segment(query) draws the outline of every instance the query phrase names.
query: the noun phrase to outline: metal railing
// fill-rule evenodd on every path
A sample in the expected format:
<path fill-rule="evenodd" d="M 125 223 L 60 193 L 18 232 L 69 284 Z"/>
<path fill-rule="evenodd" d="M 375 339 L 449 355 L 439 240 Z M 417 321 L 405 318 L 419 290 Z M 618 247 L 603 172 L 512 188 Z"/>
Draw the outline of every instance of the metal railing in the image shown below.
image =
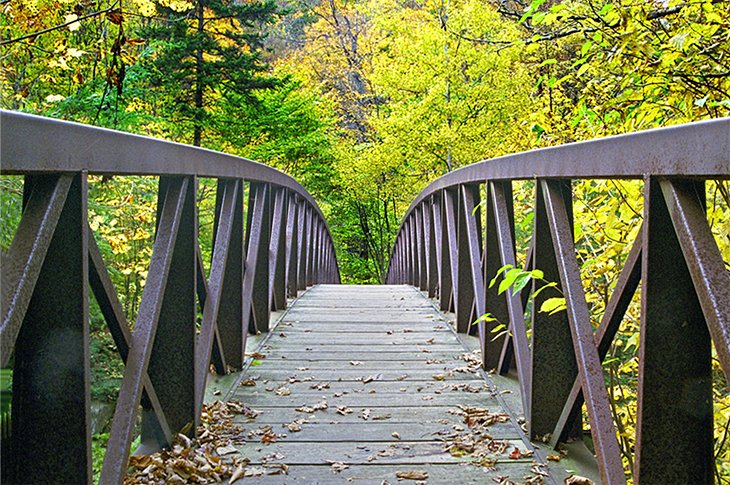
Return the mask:
<path fill-rule="evenodd" d="M 210 363 L 221 373 L 242 366 L 247 333 L 268 331 L 270 311 L 285 308 L 288 296 L 317 283 L 339 283 L 339 272 L 329 229 L 315 201 L 297 181 L 279 171 L 251 161 L 203 149 L 77 124 L 0 110 L 0 173 L 25 176 L 22 218 L 11 245 L 2 258 L 2 325 L 0 335 L 2 367 L 13 357 L 12 418 L 9 458 L 2 463 L 4 480 L 27 483 L 75 483 L 91 481 L 91 439 L 89 425 L 89 289 L 93 292 L 125 365 L 100 483 L 122 483 L 141 403 L 143 443 L 165 448 L 179 431 L 193 436 L 198 425 Z M 146 281 L 132 332 L 87 220 L 87 174 L 159 176 L 156 233 Z M 196 187 L 198 177 L 217 178 L 212 259 L 207 281 L 198 238 Z M 197 304 L 202 310 L 202 322 L 196 330 Z M 243 206 L 247 186 L 247 211 Z"/>
<path fill-rule="evenodd" d="M 726 118 L 589 141 L 511 155 L 470 165 L 437 179 L 415 198 L 404 218 L 395 241 L 386 282 L 415 285 L 440 300 L 441 309 L 455 311 L 457 331 L 466 332 L 478 327 L 484 367 L 504 374 L 514 367 L 518 376 L 531 439 L 548 437 L 553 446 L 581 433 L 581 408 L 584 402 L 603 484 L 626 483 L 602 365 L 639 283 L 641 292 L 637 435 L 634 457 L 634 483 L 712 483 L 714 479 L 711 340 L 726 377 L 730 377 L 730 277 L 705 215 L 705 180 L 730 179 L 730 119 Z M 643 222 L 595 333 L 592 327 L 574 242 L 571 181 L 586 179 L 639 179 L 644 181 Z M 487 285 L 502 266 L 516 264 L 515 229 L 512 181 L 534 180 L 535 192 L 533 231 L 524 270 L 540 269 L 545 280 L 557 282 L 561 292 L 550 289 L 534 297 L 530 321 L 525 322 L 525 306 L 537 283 L 514 295 Z M 565 295 L 566 311 L 550 314 L 535 311 L 547 298 Z M 471 323 L 487 312 L 508 326 L 508 333 L 493 339 L 496 322 Z"/>

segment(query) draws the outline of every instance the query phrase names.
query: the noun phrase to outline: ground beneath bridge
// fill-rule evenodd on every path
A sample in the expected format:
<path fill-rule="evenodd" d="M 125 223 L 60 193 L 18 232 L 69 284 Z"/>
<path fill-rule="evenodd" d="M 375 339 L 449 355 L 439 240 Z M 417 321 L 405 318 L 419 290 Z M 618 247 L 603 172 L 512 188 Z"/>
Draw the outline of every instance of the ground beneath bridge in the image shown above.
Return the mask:
<path fill-rule="evenodd" d="M 212 386 L 210 398 L 240 401 L 259 413 L 254 417 L 236 416 L 234 423 L 242 428 L 225 459 L 244 461 L 244 477 L 235 483 L 395 483 L 403 479 L 433 483 L 559 483 L 574 470 L 569 458 L 554 463 L 557 453 L 544 447 L 536 449 L 526 438 L 513 412 L 516 397 L 496 388 L 492 379 L 478 368 L 478 354 L 465 347 L 464 340 L 453 332 L 447 320 L 422 293 L 410 286 L 361 286 L 319 285 L 305 292 L 279 319 L 276 327 L 251 350 L 253 365 L 227 386 L 224 380 Z"/>

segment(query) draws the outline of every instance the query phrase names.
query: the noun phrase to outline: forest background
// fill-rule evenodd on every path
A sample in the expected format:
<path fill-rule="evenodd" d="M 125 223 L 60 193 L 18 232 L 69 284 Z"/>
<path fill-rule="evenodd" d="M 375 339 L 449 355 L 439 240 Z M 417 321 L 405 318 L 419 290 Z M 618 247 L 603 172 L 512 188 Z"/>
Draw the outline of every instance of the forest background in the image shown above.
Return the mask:
<path fill-rule="evenodd" d="M 2 107 L 193 144 L 254 159 L 290 173 L 315 196 L 331 226 L 344 283 L 377 283 L 383 280 L 393 239 L 401 218 L 414 196 L 435 178 L 460 166 L 513 152 L 662 126 L 730 115 L 730 2 L 726 0 L 495 0 L 238 0 L 1 0 L 0 5 L 0 70 Z M 131 322 L 144 286 L 154 232 L 156 179 L 141 177 L 90 178 L 90 221 Z M 642 182 L 591 181 L 574 184 L 576 238 L 591 312 L 599 317 L 642 218 Z M 628 473 L 632 459 L 638 339 L 638 302 L 629 312 L 606 363 L 606 377 Z M 97 400 L 113 400 L 121 366 L 97 311 L 92 320 Z M 730 188 L 726 180 L 707 183 L 708 217 L 726 262 L 730 262 Z M 727 447 L 730 404 L 727 385 L 718 369 L 716 383 L 717 476 L 730 481 L 730 452 Z M 0 244 L 6 250 L 19 219 L 22 180 L 12 177 L 0 178 Z M 523 250 L 530 235 L 533 186 L 527 182 L 515 184 L 518 239 Z M 213 181 L 200 180 L 200 230 L 204 254 L 211 236 Z"/>

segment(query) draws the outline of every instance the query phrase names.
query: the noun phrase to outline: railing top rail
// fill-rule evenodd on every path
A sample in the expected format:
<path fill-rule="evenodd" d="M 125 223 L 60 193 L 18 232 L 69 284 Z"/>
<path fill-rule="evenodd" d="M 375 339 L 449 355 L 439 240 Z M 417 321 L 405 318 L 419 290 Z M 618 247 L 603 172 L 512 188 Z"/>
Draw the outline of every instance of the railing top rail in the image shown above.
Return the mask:
<path fill-rule="evenodd" d="M 730 118 L 721 118 L 603 138 L 517 153 L 483 161 L 466 166 L 440 177 L 427 186 L 414 200 L 408 210 L 405 217 L 423 200 L 439 190 L 467 183 L 489 180 L 521 180 L 537 178 L 563 178 L 584 179 L 641 178 L 645 175 L 698 177 L 710 179 L 730 179 Z"/>
<path fill-rule="evenodd" d="M 173 142 L 55 119 L 0 109 L 0 173 L 5 175 L 41 173 L 74 173 L 82 171 L 102 175 L 191 175 L 216 178 L 239 178 L 252 181 L 269 183 L 290 189 L 306 200 L 316 210 L 324 222 L 324 217 L 315 200 L 300 183 L 290 176 L 269 166 L 236 156 Z"/>

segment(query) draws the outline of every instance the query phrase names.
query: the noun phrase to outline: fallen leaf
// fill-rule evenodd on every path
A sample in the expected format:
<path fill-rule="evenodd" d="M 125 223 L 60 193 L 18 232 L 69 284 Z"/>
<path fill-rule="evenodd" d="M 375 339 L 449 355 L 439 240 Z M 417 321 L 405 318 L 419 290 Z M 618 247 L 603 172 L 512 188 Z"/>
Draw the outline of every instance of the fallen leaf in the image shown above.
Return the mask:
<path fill-rule="evenodd" d="M 567 485 L 595 485 L 594 481 L 588 478 L 576 475 L 573 474 L 565 478 L 564 483 Z"/>
<path fill-rule="evenodd" d="M 419 471 L 396 472 L 396 477 L 400 480 L 427 480 L 429 475 L 427 471 L 423 471 L 417 470 Z"/>
<path fill-rule="evenodd" d="M 447 377 L 441 374 L 436 374 L 438 375 L 433 375 L 432 378 L 437 381 L 444 381 L 446 378 Z"/>
<path fill-rule="evenodd" d="M 561 460 L 561 456 L 559 455 L 547 455 L 547 457 L 546 457 L 548 461 L 553 461 L 558 462 Z"/>
<path fill-rule="evenodd" d="M 363 383 L 366 384 L 375 380 L 376 378 L 376 376 L 371 375 L 369 376 L 363 377 L 362 380 Z"/>
<path fill-rule="evenodd" d="M 331 469 L 334 473 L 339 473 L 349 468 L 349 465 L 345 464 L 342 462 L 333 462 L 328 460 L 328 463 L 330 463 Z"/>
<path fill-rule="evenodd" d="M 273 475 L 288 474 L 289 466 L 285 464 L 279 463 L 274 463 L 272 464 L 268 464 L 264 465 L 267 475 Z"/>
<path fill-rule="evenodd" d="M 229 485 L 236 481 L 237 480 L 243 477 L 245 472 L 245 469 L 243 465 L 239 465 L 233 473 L 230 478 L 228 482 Z"/>
<path fill-rule="evenodd" d="M 343 415 L 351 414 L 353 411 L 352 409 L 345 406 L 338 406 L 337 409 L 337 413 Z"/>
<path fill-rule="evenodd" d="M 400 434 L 398 432 L 395 432 L 391 433 L 391 436 L 396 439 L 399 440 L 401 439 Z"/>
<path fill-rule="evenodd" d="M 369 409 L 363 409 L 361 415 L 362 419 L 367 420 L 370 418 L 371 414 L 371 410 Z"/>
<path fill-rule="evenodd" d="M 221 447 L 216 448 L 216 453 L 217 451 L 218 455 L 223 456 L 228 454 L 235 453 L 238 451 L 233 445 L 229 444 L 228 445 Z"/>
<path fill-rule="evenodd" d="M 244 473 L 244 477 L 250 477 L 263 476 L 265 475 L 265 471 L 263 468 L 259 467 L 250 467 L 252 468 L 247 468 Z"/>
<path fill-rule="evenodd" d="M 241 381 L 240 386 L 247 386 L 249 387 L 256 386 L 256 381 L 252 379 L 248 378 L 250 379 L 245 379 Z"/>
<path fill-rule="evenodd" d="M 359 361 L 350 361 L 350 365 L 355 366 L 362 365 L 363 363 Z"/>

